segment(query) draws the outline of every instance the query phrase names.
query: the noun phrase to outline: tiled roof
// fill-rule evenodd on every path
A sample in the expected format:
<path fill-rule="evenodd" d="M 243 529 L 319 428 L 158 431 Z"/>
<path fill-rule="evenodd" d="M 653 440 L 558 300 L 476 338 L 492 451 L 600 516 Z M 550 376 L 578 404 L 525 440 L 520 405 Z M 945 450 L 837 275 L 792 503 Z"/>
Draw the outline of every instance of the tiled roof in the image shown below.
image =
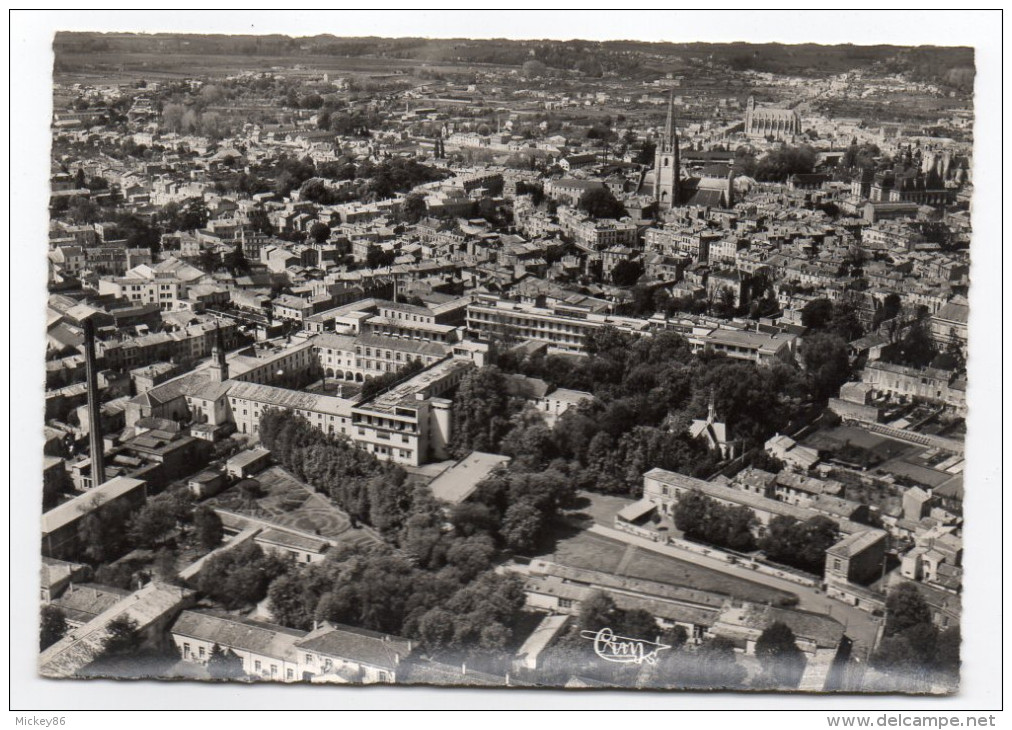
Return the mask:
<path fill-rule="evenodd" d="M 347 659 L 394 671 L 401 659 L 407 656 L 412 650 L 412 644 L 409 640 L 347 626 L 325 623 L 295 643 L 299 648 L 338 658 Z"/>
<path fill-rule="evenodd" d="M 283 660 L 295 661 L 297 655 L 296 642 L 305 632 L 281 626 L 227 617 L 223 617 L 199 611 L 184 611 L 170 629 L 173 634 L 210 642 L 235 650 L 241 650 Z"/>

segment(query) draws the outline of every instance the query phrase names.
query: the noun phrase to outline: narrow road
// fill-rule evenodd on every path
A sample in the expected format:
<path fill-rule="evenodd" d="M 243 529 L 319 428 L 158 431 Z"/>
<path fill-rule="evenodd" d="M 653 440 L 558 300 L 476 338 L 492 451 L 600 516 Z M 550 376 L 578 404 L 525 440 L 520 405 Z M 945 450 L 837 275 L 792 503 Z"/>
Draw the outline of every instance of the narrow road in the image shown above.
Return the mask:
<path fill-rule="evenodd" d="M 795 594 L 799 599 L 798 609 L 829 616 L 844 625 L 847 634 L 854 642 L 858 654 L 862 655 L 872 649 L 878 629 L 878 620 L 865 611 L 830 598 L 819 590 L 802 585 L 774 576 L 756 572 L 711 557 L 705 556 L 670 545 L 660 543 L 596 523 L 588 528 L 589 532 L 625 543 L 630 548 L 640 548 L 756 583 Z M 621 563 L 627 565 L 632 556 L 628 548 Z"/>
<path fill-rule="evenodd" d="M 629 565 L 636 554 L 638 549 L 637 545 L 627 544 L 622 558 L 615 570 L 615 575 L 624 575 Z"/>

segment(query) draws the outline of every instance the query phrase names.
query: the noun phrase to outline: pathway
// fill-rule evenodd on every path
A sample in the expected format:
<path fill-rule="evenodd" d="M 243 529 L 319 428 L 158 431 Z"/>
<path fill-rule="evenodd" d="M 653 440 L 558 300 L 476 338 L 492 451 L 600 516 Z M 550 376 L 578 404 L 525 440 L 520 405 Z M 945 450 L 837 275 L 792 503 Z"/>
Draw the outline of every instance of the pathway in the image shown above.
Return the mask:
<path fill-rule="evenodd" d="M 615 575 L 625 575 L 625 572 L 639 549 L 634 544 L 627 544 L 622 558 L 615 570 Z"/>

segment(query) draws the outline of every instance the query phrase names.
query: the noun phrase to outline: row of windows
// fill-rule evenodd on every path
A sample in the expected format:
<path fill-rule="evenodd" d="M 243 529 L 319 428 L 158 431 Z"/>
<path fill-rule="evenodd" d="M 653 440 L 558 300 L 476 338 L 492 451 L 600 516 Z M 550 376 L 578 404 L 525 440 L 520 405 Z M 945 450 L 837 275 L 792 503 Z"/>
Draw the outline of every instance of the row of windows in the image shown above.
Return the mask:
<path fill-rule="evenodd" d="M 409 314 L 395 310 L 384 310 L 382 316 L 391 318 L 392 319 L 400 319 L 402 320 L 432 324 L 432 318 L 415 314 Z"/>

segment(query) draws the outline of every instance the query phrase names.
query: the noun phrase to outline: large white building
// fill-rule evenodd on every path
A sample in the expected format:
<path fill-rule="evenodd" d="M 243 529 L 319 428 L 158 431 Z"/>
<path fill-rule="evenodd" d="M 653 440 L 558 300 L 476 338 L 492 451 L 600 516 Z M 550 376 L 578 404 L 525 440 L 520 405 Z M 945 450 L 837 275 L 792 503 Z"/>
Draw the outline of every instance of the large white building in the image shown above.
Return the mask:
<path fill-rule="evenodd" d="M 172 640 L 183 661 L 207 666 L 214 646 L 238 656 L 243 674 L 255 680 L 282 682 L 362 683 L 394 683 L 401 662 L 414 650 L 411 640 L 348 626 L 325 622 L 308 632 L 247 619 L 217 615 L 202 611 L 187 610 L 182 612 L 170 629 Z"/>

